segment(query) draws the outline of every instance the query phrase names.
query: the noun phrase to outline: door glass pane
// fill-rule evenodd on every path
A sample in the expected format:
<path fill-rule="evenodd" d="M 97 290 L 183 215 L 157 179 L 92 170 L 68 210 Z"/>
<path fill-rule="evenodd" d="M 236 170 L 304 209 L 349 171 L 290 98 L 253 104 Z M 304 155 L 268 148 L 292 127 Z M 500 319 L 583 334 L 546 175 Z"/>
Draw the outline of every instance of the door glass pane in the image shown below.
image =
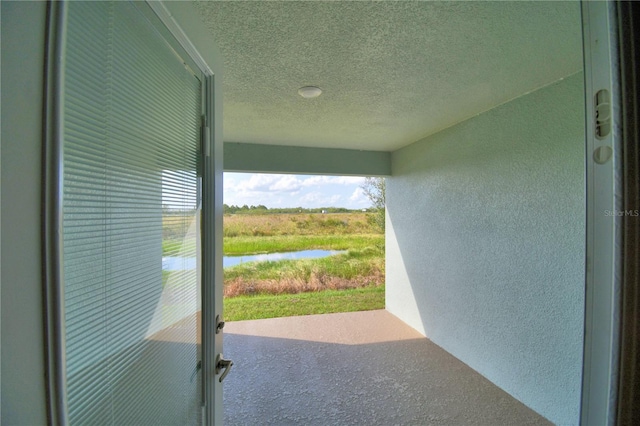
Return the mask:
<path fill-rule="evenodd" d="M 63 183 L 62 188 L 63 229 L 62 235 L 66 382 L 70 424 L 200 424 L 199 323 L 200 295 L 199 133 L 202 84 L 140 12 L 129 2 L 68 2 L 62 96 Z"/>

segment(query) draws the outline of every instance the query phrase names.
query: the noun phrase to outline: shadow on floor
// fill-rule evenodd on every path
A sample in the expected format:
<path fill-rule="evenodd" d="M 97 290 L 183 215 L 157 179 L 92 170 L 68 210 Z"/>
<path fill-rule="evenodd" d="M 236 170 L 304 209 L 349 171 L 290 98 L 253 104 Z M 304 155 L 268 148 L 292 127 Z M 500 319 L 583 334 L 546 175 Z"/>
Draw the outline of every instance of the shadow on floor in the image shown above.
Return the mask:
<path fill-rule="evenodd" d="M 262 424 L 285 425 L 301 424 L 308 425 L 416 425 L 439 424 L 464 425 L 545 425 L 550 423 L 442 349 L 419 335 L 384 310 L 367 313 L 322 315 L 229 323 L 224 343 L 226 356 L 234 360 L 235 367 L 224 383 L 225 425 L 253 425 Z M 359 323 L 352 321 L 359 314 L 364 314 Z M 379 328 L 384 336 L 373 336 Z M 397 340 L 390 338 L 393 334 L 399 335 Z M 296 330 L 296 321 L 301 324 Z"/>

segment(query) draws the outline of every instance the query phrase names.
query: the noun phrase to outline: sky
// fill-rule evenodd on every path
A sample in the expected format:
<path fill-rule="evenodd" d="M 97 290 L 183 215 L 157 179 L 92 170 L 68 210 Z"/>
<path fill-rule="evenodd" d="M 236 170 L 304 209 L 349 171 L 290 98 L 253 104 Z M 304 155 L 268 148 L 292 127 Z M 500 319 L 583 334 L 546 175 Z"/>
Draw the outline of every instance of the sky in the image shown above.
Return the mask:
<path fill-rule="evenodd" d="M 224 177 L 224 203 L 228 205 L 235 205 L 239 206 L 264 205 L 269 208 L 301 207 L 306 208 L 331 207 L 342 207 L 352 209 L 368 208 L 371 204 L 359 186 L 364 182 L 364 177 L 336 176 L 318 176 L 283 174 L 233 173 L 225 172 Z"/>

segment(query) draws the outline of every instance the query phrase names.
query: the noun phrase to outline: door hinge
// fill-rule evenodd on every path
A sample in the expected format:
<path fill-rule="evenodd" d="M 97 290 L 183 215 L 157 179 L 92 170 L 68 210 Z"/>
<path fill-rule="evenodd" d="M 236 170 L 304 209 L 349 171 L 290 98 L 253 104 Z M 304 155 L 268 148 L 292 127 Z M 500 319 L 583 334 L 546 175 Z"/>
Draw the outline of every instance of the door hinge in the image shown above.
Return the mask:
<path fill-rule="evenodd" d="M 202 154 L 205 158 L 210 156 L 210 130 L 205 116 L 203 115 L 201 118 L 201 140 Z"/>

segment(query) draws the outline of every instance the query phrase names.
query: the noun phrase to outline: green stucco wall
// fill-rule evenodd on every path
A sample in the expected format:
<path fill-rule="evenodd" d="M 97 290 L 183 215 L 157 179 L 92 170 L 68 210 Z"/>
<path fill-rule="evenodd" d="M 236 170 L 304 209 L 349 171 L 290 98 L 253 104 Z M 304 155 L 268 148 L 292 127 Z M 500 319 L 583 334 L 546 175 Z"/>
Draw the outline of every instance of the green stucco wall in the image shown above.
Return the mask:
<path fill-rule="evenodd" d="M 392 158 L 392 177 L 387 179 L 387 309 L 534 410 L 558 424 L 578 424 L 579 414 L 582 358 L 585 238 L 584 127 L 583 74 L 579 73 L 489 111 L 393 153 Z"/>
<path fill-rule="evenodd" d="M 43 82 L 46 6 L 44 2 L 6 2 L 1 3 L 2 83 L 2 135 L 2 180 L 2 220 L 1 224 L 2 240 L 2 331 L 2 415 L 0 423 L 7 425 L 21 424 L 36 425 L 46 424 L 45 368 L 44 336 L 43 331 L 40 221 L 41 215 L 41 151 Z"/>

